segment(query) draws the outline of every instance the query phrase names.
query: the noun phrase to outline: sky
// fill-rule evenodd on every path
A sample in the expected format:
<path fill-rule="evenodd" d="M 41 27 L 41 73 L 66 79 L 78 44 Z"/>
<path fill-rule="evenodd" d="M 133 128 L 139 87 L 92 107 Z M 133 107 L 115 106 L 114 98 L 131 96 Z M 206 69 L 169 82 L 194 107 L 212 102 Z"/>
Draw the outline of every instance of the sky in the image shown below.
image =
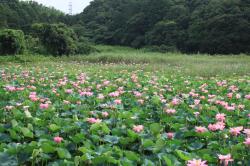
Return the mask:
<path fill-rule="evenodd" d="M 53 7 L 62 11 L 67 14 L 69 13 L 69 2 L 72 2 L 72 13 L 75 14 L 82 12 L 85 7 L 89 5 L 89 2 L 93 0 L 34 0 L 32 1 L 37 1 L 39 3 L 45 4 L 44 5 L 49 7 Z"/>

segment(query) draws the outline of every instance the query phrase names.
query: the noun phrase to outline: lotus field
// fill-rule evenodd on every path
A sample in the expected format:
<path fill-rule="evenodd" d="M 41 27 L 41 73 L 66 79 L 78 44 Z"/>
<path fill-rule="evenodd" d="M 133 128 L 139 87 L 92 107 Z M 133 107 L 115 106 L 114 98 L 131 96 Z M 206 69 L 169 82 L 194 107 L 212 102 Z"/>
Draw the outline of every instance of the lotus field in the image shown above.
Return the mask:
<path fill-rule="evenodd" d="M 63 65 L 29 66 L 11 64 L 1 66 L 0 73 L 0 165 L 8 166 L 23 165 L 49 165 L 53 166 L 70 165 L 118 165 L 131 166 L 136 165 L 155 166 L 219 166 L 235 165 L 250 166 L 250 77 L 233 75 L 229 77 L 218 76 L 210 77 L 199 77 L 183 75 L 177 73 L 167 74 L 161 71 L 131 70 L 110 70 L 103 68 L 76 68 L 72 67 L 65 70 Z"/>

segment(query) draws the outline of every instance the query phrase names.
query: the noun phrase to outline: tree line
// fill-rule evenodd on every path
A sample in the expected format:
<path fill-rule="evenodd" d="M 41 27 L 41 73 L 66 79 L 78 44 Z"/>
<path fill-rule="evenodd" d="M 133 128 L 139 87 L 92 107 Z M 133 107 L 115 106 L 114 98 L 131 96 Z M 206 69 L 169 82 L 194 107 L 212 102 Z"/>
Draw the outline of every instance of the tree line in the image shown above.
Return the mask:
<path fill-rule="evenodd" d="M 46 7 L 34 1 L 5 0 L 0 0 L 0 54 L 4 55 L 7 54 L 21 54 L 27 52 L 40 54 L 61 55 L 87 54 L 94 50 L 83 36 L 82 29 L 84 29 L 83 25 L 79 25 L 80 21 L 74 21 L 75 20 L 73 16 L 65 15 L 64 13 L 57 10 L 53 8 Z M 76 22 L 76 25 L 72 24 Z"/>
<path fill-rule="evenodd" d="M 78 17 L 84 21 L 85 26 L 88 31 L 87 36 L 95 42 L 100 43 L 131 46 L 138 48 L 148 46 L 153 46 L 168 51 L 178 50 L 187 53 L 198 53 L 196 52 L 215 54 L 225 54 L 250 53 L 250 0 L 94 0 Z"/>
<path fill-rule="evenodd" d="M 152 0 L 93 0 L 88 7 L 84 9 L 82 13 L 72 16 L 67 15 L 53 8 L 49 8 L 33 1 L 5 0 L 0 0 L 0 29 L 14 29 L 23 31 L 26 39 L 33 41 L 34 45 L 38 42 L 43 43 L 44 39 L 41 35 L 43 31 L 37 31 L 33 25 L 39 23 L 45 27 L 58 30 L 58 33 L 66 35 L 64 43 L 70 43 L 73 51 L 65 51 L 68 53 L 77 52 L 75 48 L 79 46 L 79 41 L 82 43 L 93 42 L 99 44 L 119 45 L 130 46 L 136 48 L 146 47 L 152 50 L 163 51 L 178 51 L 186 53 L 232 54 L 246 53 L 250 53 L 250 0 Z M 60 44 L 61 39 L 59 38 L 56 44 Z M 74 33 L 73 38 L 70 32 Z M 55 49 L 48 48 L 50 51 Z M 61 35 L 53 35 L 59 37 Z M 75 44 L 71 43 L 71 39 Z M 63 34 L 60 31 L 65 31 Z"/>

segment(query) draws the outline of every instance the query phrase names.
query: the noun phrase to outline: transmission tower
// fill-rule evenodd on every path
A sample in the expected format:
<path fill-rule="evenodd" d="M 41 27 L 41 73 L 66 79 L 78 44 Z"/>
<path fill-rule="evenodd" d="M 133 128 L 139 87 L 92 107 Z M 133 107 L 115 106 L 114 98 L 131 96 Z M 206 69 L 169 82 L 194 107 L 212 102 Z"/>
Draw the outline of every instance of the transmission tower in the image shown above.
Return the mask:
<path fill-rule="evenodd" d="M 73 15 L 73 8 L 72 1 L 70 1 L 69 4 L 69 13 L 67 14 L 72 15 Z"/>

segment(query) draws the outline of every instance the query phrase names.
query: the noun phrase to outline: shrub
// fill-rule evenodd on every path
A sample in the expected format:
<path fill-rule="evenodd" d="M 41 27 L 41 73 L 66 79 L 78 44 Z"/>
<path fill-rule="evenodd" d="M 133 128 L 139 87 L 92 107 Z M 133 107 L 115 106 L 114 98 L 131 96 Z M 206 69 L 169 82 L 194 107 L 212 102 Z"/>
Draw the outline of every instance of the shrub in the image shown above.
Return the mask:
<path fill-rule="evenodd" d="M 37 36 L 38 36 L 43 44 L 46 48 L 48 52 L 49 53 L 55 55 L 66 55 L 73 54 L 77 53 L 77 39 L 76 35 L 72 29 L 68 27 L 64 24 L 34 24 L 32 27 L 36 35 Z"/>
<path fill-rule="evenodd" d="M 97 50 L 95 48 L 88 44 L 84 42 L 81 42 L 77 43 L 77 52 L 75 53 L 80 54 L 90 54 L 92 52 L 96 52 Z"/>
<path fill-rule="evenodd" d="M 26 35 L 25 38 L 26 45 L 26 49 L 29 53 L 40 54 L 48 54 L 47 50 L 46 49 L 38 37 L 34 37 L 30 35 Z"/>
<path fill-rule="evenodd" d="M 77 52 L 75 53 L 80 54 L 89 54 L 93 52 L 97 52 L 97 49 L 92 46 L 91 45 L 84 37 L 80 37 L 77 43 Z"/>
<path fill-rule="evenodd" d="M 6 54 L 22 54 L 25 49 L 25 45 L 24 34 L 21 30 L 5 29 L 0 31 L 0 53 L 1 55 Z"/>

